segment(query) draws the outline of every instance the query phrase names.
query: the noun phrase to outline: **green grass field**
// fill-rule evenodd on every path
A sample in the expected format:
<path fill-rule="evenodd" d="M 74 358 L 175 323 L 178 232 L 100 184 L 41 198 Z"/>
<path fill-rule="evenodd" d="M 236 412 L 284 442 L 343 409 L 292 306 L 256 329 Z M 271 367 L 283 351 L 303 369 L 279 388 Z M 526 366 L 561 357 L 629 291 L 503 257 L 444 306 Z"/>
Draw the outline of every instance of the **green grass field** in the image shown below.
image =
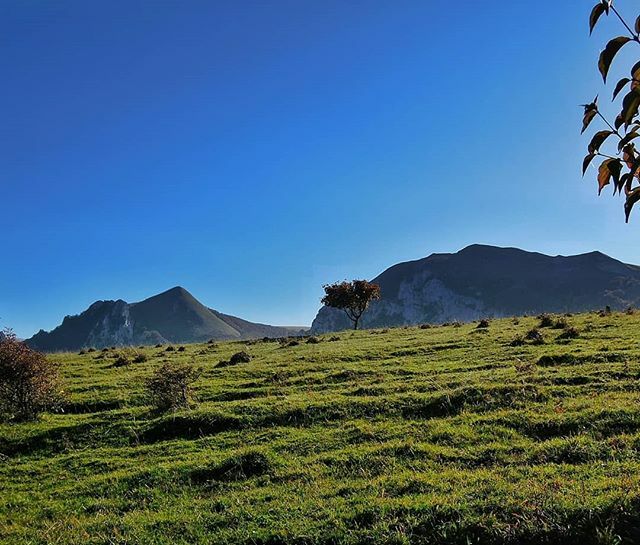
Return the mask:
<path fill-rule="evenodd" d="M 278 341 L 190 345 L 182 352 L 147 347 L 148 362 L 114 367 L 115 351 L 51 356 L 60 363 L 69 398 L 65 414 L 46 414 L 36 423 L 0 425 L 0 542 L 6 544 L 178 544 L 195 543 L 250 544 L 537 544 L 541 543 L 592 544 L 639 543 L 640 534 L 640 314 L 601 316 L 591 313 L 566 318 L 581 333 L 578 339 L 558 340 L 561 329 L 540 328 L 546 343 L 510 346 L 510 341 L 539 324 L 536 318 L 494 320 L 485 331 L 475 325 L 346 332 L 320 337 L 321 343 L 283 347 Z M 145 401 L 141 382 L 166 359 L 193 361 L 204 370 L 194 389 L 198 403 L 191 409 L 168 415 L 155 415 Z M 242 349 L 253 356 L 250 363 L 218 368 L 214 365 Z"/>

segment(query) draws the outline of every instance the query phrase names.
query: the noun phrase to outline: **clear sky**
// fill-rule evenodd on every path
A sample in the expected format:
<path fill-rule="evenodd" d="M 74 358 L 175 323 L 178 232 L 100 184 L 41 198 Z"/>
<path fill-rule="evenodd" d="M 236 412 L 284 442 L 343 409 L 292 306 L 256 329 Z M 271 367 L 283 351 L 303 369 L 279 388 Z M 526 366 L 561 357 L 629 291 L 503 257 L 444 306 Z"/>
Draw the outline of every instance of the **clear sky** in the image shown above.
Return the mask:
<path fill-rule="evenodd" d="M 640 209 L 625 226 L 620 198 L 597 197 L 595 180 L 581 180 L 580 166 L 587 140 L 579 134 L 582 113 L 577 105 L 605 92 L 596 68 L 598 51 L 619 26 L 611 19 L 588 38 L 587 19 L 593 0 L 479 2 L 475 0 L 172 1 L 0 0 L 0 227 L 4 238 L 0 274 L 0 326 L 12 326 L 21 337 L 56 326 L 64 315 L 79 313 L 96 299 L 138 300 L 180 284 L 209 306 L 247 319 L 277 324 L 309 324 L 318 309 L 322 283 L 349 278 L 371 278 L 392 264 L 479 243 L 514 246 L 556 255 L 599 250 L 626 261 L 640 263 Z M 634 7 L 631 0 L 618 1 L 623 13 Z"/>

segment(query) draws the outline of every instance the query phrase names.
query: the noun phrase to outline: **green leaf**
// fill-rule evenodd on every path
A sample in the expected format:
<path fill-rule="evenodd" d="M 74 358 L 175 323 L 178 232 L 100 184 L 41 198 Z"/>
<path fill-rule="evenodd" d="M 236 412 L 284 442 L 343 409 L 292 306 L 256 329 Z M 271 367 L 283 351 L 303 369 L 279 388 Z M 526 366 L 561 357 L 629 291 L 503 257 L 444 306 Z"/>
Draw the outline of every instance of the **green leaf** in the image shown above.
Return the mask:
<path fill-rule="evenodd" d="M 587 169 L 592 161 L 596 156 L 596 154 L 594 153 L 590 153 L 584 158 L 583 163 L 582 172 L 583 178 L 585 174 Z"/>
<path fill-rule="evenodd" d="M 588 147 L 589 153 L 594 153 L 598 151 L 602 145 L 610 135 L 614 134 L 614 132 L 609 130 L 604 130 L 596 133 L 593 137 Z"/>
<path fill-rule="evenodd" d="M 621 140 L 618 145 L 618 150 L 619 152 L 628 144 L 633 140 L 639 136 L 640 136 L 637 132 L 633 131 L 625 135 Z"/>
<path fill-rule="evenodd" d="M 625 77 L 620 80 L 616 85 L 614 91 L 612 100 L 615 100 L 618 95 L 622 90 L 625 86 L 631 82 L 631 79 Z"/>
<path fill-rule="evenodd" d="M 607 11 L 607 6 L 601 2 L 594 7 L 590 15 L 589 22 L 590 33 L 591 35 L 600 17 Z"/>
<path fill-rule="evenodd" d="M 599 69 L 605 83 L 606 83 L 607 76 L 612 62 L 619 51 L 623 46 L 631 40 L 631 38 L 626 36 L 620 36 L 609 41 L 604 50 L 601 52 L 598 64 Z"/>
<path fill-rule="evenodd" d="M 622 110 L 621 114 L 623 121 L 627 126 L 631 124 L 634 118 L 638 112 L 640 105 L 640 88 L 634 88 L 624 97 L 622 106 Z"/>

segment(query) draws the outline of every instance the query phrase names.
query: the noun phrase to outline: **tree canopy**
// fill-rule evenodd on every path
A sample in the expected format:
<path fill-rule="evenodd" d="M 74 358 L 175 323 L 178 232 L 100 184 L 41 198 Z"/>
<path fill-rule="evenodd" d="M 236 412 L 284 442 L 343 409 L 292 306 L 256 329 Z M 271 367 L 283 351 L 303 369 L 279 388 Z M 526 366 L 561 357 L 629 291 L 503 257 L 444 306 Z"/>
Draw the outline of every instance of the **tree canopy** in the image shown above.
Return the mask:
<path fill-rule="evenodd" d="M 343 310 L 354 324 L 354 329 L 358 328 L 359 320 L 371 301 L 380 298 L 380 288 L 377 284 L 364 280 L 354 280 L 350 282 L 345 281 L 323 286 L 325 294 L 321 301 L 325 306 L 336 308 Z"/>

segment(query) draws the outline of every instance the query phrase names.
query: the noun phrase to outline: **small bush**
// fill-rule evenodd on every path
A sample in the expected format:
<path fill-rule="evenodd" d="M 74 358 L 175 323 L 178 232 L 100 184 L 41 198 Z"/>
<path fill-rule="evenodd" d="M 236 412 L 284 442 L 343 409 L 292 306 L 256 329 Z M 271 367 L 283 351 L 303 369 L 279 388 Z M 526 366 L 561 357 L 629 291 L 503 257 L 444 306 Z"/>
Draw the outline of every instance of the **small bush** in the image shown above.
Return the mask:
<path fill-rule="evenodd" d="M 605 309 L 599 311 L 598 315 L 601 317 L 606 317 L 611 316 L 612 312 L 611 307 L 607 305 L 605 308 Z"/>
<path fill-rule="evenodd" d="M 104 353 L 109 351 L 109 348 L 105 347 L 103 348 L 102 348 L 101 352 L 103 352 Z"/>
<path fill-rule="evenodd" d="M 525 335 L 525 339 L 529 341 L 533 344 L 542 344 L 544 343 L 544 339 L 542 335 L 538 329 L 534 328 L 533 328 Z"/>
<path fill-rule="evenodd" d="M 549 315 L 547 314 L 543 314 L 539 316 L 539 318 L 540 322 L 539 327 L 544 328 L 548 327 L 552 327 L 554 324 L 553 318 Z"/>
<path fill-rule="evenodd" d="M 176 350 L 179 352 L 183 352 L 187 349 L 183 346 L 181 346 Z"/>
<path fill-rule="evenodd" d="M 86 352 L 83 348 L 83 350 L 80 350 L 78 353 L 78 355 L 82 355 L 86 354 Z"/>
<path fill-rule="evenodd" d="M 200 374 L 200 370 L 189 364 L 178 364 L 167 362 L 154 372 L 152 376 L 145 381 L 145 388 L 147 396 L 150 402 L 157 410 L 162 411 L 175 410 L 189 406 L 192 395 L 192 384 L 196 381 Z"/>
<path fill-rule="evenodd" d="M 11 332 L 6 332 L 0 342 L 0 413 L 6 417 L 18 421 L 35 420 L 41 412 L 57 407 L 62 398 L 62 394 L 57 365 L 51 362 L 42 354 L 31 349 L 25 344 L 17 340 Z"/>
<path fill-rule="evenodd" d="M 235 365 L 241 363 L 248 363 L 251 361 L 251 357 L 247 352 L 243 351 L 235 353 L 231 356 L 230 360 L 229 360 L 232 365 Z"/>
<path fill-rule="evenodd" d="M 509 346 L 515 347 L 524 345 L 525 344 L 525 340 L 521 335 L 517 335 L 509 344 Z"/>
<path fill-rule="evenodd" d="M 578 330 L 574 327 L 569 327 L 563 331 L 557 338 L 559 340 L 565 340 L 579 338 L 580 335 Z"/>
<path fill-rule="evenodd" d="M 517 317 L 514 317 L 512 320 L 512 324 L 517 325 L 519 325 L 520 321 Z"/>
<path fill-rule="evenodd" d="M 174 347 L 171 345 L 169 345 L 165 350 L 166 352 L 170 352 L 175 351 L 175 347 Z"/>
<path fill-rule="evenodd" d="M 214 344 L 216 343 L 215 339 L 212 338 L 208 340 L 207 343 L 210 344 Z"/>
<path fill-rule="evenodd" d="M 565 329 L 569 327 L 569 325 L 566 319 L 564 318 L 559 318 L 553 323 L 552 328 L 555 329 Z"/>
<path fill-rule="evenodd" d="M 632 307 L 628 307 L 626 311 L 626 314 L 629 315 L 634 315 L 635 313 L 635 309 Z"/>
<path fill-rule="evenodd" d="M 313 336 L 311 337 L 309 337 L 306 342 L 309 344 L 318 344 L 320 341 L 317 337 Z"/>
<path fill-rule="evenodd" d="M 122 353 L 120 353 L 115 355 L 115 360 L 113 364 L 114 367 L 122 367 L 127 366 L 131 364 L 131 361 L 126 354 Z"/>
<path fill-rule="evenodd" d="M 451 324 L 453 328 L 458 328 L 462 326 L 461 322 L 457 321 L 455 321 Z"/>
<path fill-rule="evenodd" d="M 87 349 L 87 352 L 90 353 L 97 351 L 96 350 L 95 348 L 91 347 Z"/>
<path fill-rule="evenodd" d="M 155 348 L 161 348 L 164 346 L 160 343 L 159 343 L 155 345 Z"/>
<path fill-rule="evenodd" d="M 137 353 L 134 357 L 133 359 L 133 363 L 143 363 L 147 361 L 148 361 L 148 356 L 144 353 Z"/>
<path fill-rule="evenodd" d="M 488 319 L 481 319 L 478 324 L 477 327 L 477 329 L 485 329 L 489 327 L 490 323 Z"/>
<path fill-rule="evenodd" d="M 333 336 L 329 338 L 329 342 L 335 342 L 340 341 L 340 337 L 336 336 Z"/>
<path fill-rule="evenodd" d="M 432 326 L 429 324 L 425 323 L 420 325 L 420 329 L 430 329 Z"/>

